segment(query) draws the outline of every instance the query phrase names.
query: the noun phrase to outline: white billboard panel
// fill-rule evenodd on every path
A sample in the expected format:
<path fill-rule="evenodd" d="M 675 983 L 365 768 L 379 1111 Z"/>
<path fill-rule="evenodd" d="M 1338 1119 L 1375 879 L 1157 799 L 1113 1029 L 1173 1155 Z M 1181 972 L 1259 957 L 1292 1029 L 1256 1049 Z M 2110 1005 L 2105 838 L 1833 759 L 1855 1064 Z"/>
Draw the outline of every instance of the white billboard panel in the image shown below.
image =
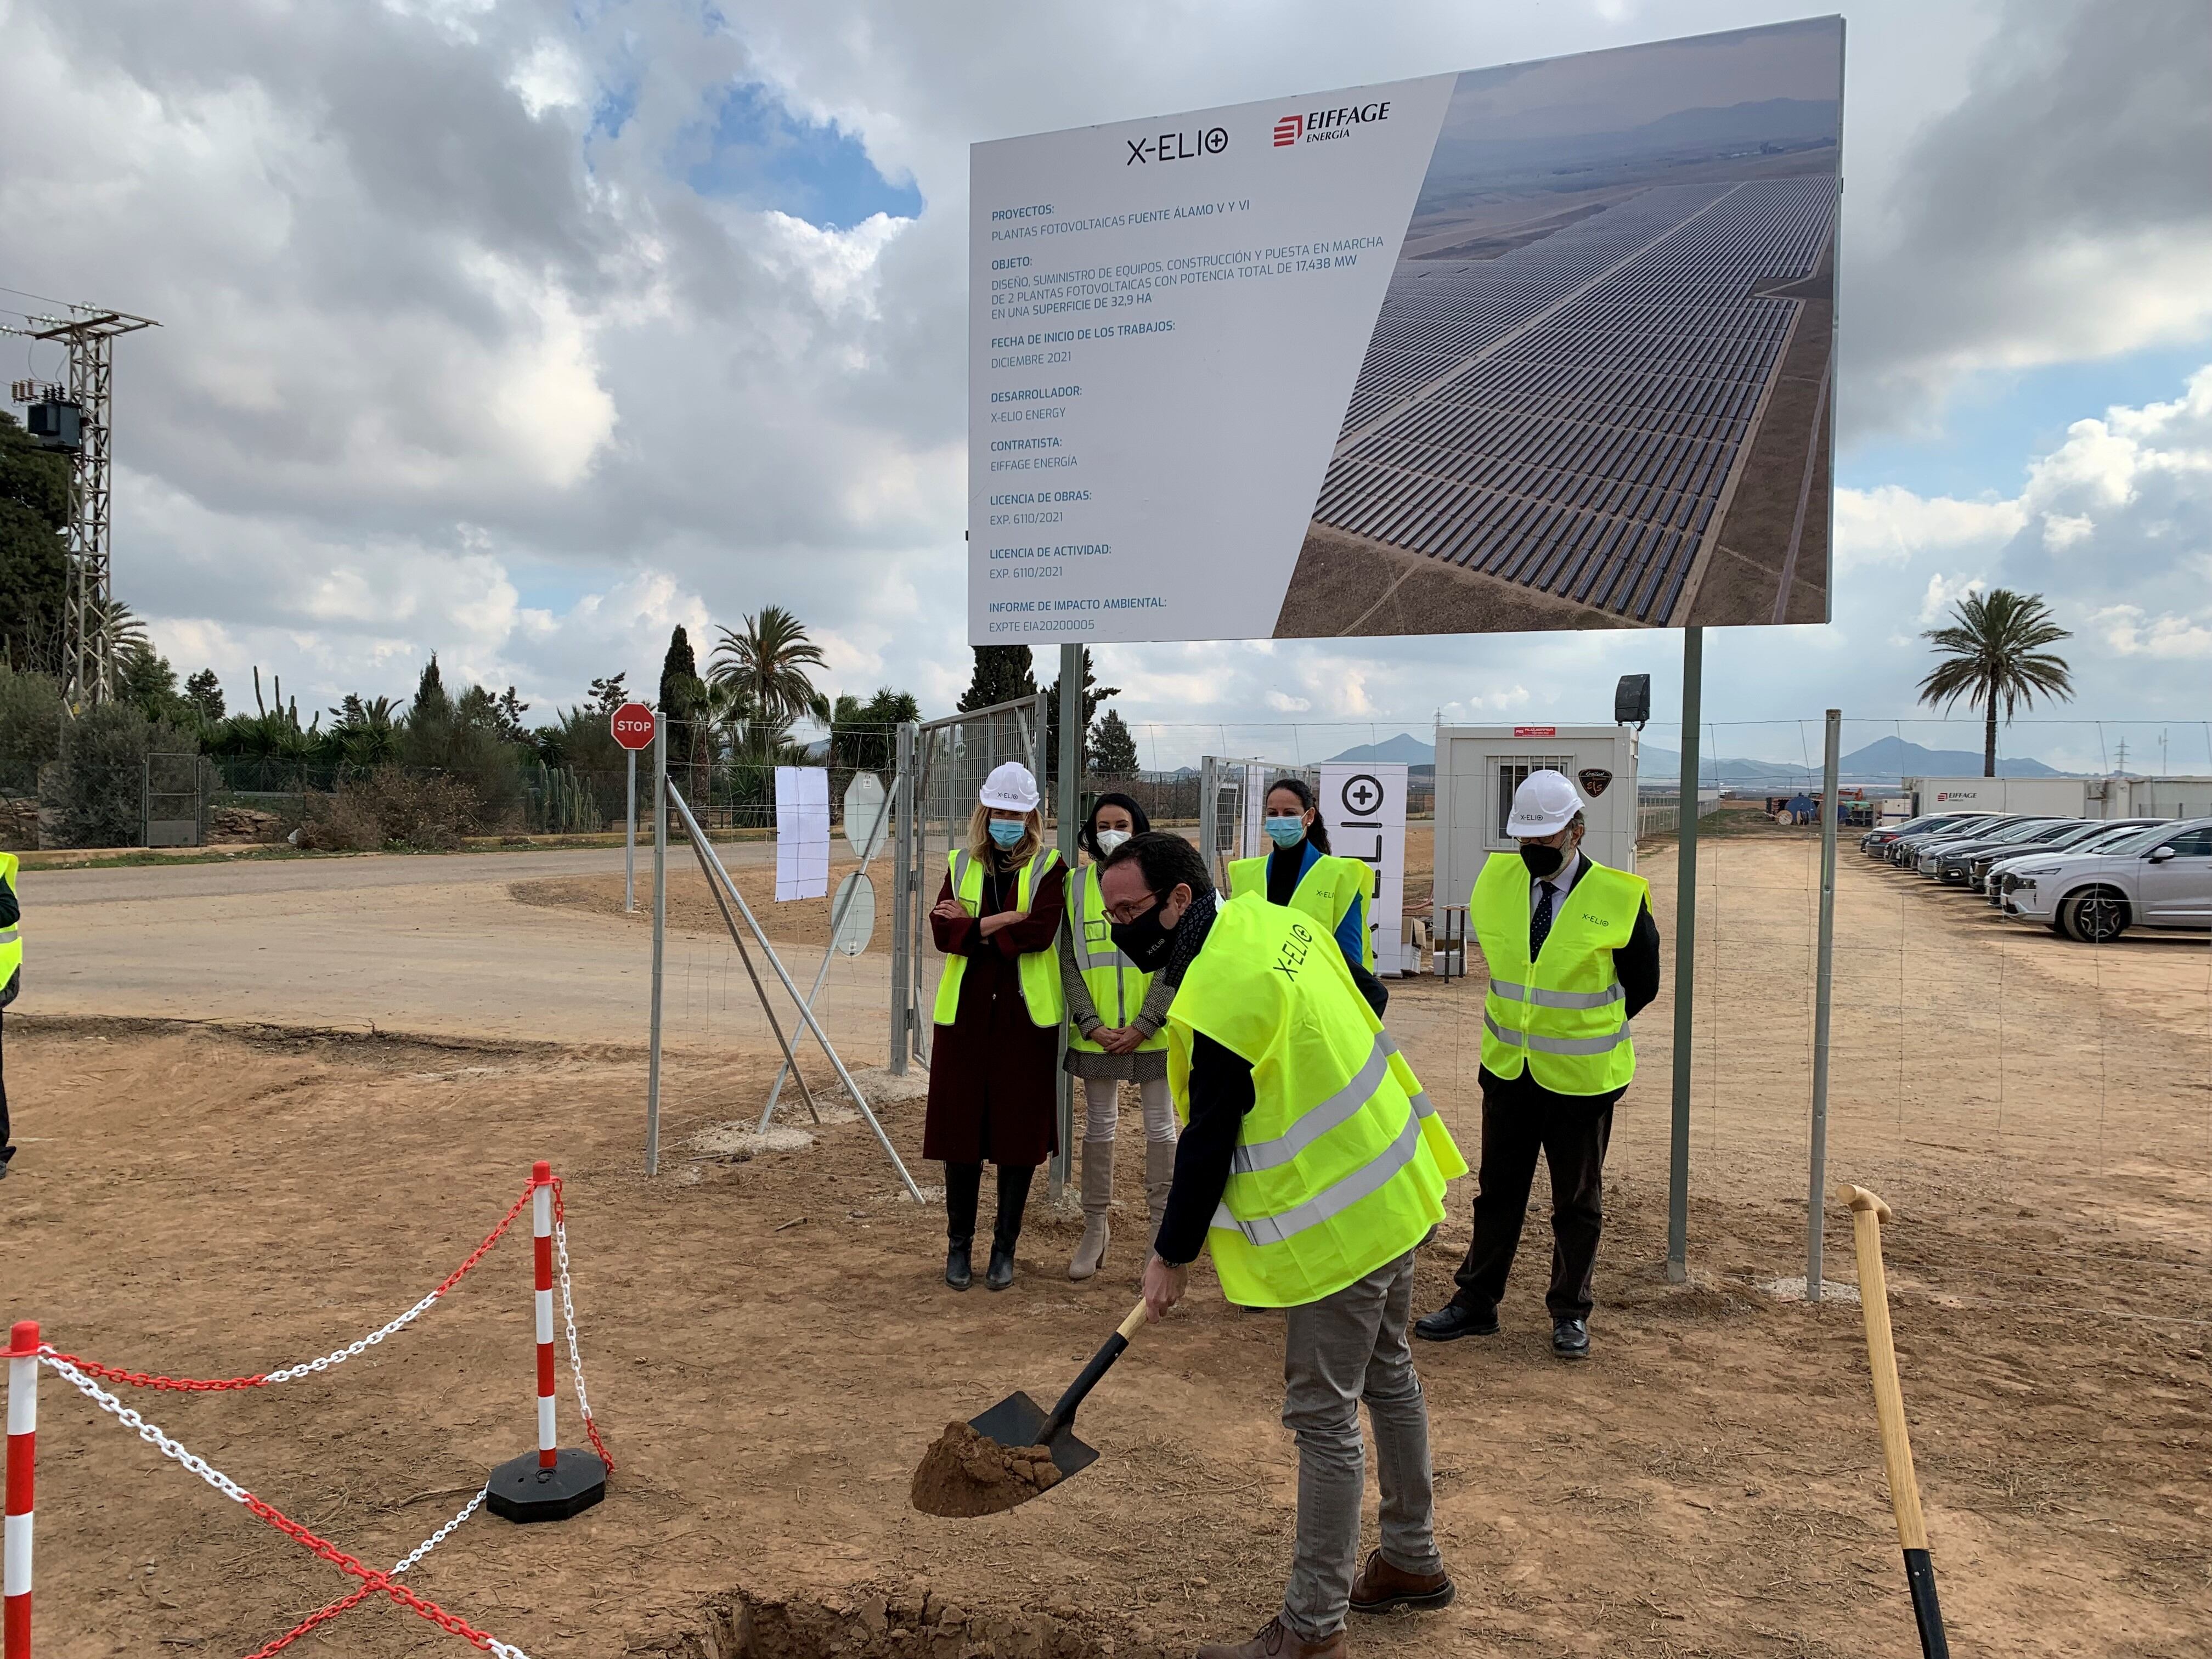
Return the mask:
<path fill-rule="evenodd" d="M 971 644 L 1084 642 L 1815 621 L 1827 616 L 1831 289 L 1840 134 L 1842 21 L 1832 18 L 975 145 L 971 161 L 969 633 Z"/>

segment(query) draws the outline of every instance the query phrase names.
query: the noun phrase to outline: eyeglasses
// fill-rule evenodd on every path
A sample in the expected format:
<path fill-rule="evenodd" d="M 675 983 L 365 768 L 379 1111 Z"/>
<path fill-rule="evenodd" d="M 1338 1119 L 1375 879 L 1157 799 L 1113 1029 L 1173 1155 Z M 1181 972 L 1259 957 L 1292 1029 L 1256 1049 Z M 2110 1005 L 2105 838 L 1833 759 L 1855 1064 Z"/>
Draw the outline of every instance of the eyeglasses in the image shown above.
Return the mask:
<path fill-rule="evenodd" d="M 1105 914 L 1110 921 L 1121 926 L 1130 925 L 1164 903 L 1164 896 L 1155 893 L 1150 896 L 1151 903 L 1132 907 L 1127 904 L 1105 906 Z"/>

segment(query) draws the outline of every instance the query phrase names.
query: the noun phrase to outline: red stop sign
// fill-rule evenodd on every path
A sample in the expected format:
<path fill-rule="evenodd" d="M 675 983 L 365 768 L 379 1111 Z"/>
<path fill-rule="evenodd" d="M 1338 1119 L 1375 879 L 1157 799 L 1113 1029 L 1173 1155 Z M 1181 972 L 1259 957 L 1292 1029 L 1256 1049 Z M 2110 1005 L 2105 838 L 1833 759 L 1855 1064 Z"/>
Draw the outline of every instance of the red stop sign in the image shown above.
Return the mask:
<path fill-rule="evenodd" d="M 655 730 L 655 717 L 652 710 L 641 702 L 630 702 L 617 708 L 611 716 L 611 731 L 616 742 L 627 750 L 640 750 L 651 745 Z"/>

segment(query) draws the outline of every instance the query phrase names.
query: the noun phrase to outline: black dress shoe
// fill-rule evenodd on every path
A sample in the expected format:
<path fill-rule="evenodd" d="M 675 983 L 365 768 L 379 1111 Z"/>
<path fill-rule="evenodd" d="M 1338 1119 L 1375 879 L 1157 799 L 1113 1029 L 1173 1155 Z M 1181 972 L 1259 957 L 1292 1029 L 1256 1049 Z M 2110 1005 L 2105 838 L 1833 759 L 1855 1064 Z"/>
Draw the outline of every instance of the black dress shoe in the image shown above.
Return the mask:
<path fill-rule="evenodd" d="M 963 1291 L 972 1285 L 971 1242 L 963 1240 L 950 1243 L 948 1249 L 945 1274 L 945 1282 L 951 1287 Z"/>
<path fill-rule="evenodd" d="M 994 1244 L 989 1257 L 985 1282 L 988 1289 L 994 1291 L 1001 1291 L 1011 1285 L 1014 1278 L 1014 1255 L 1012 1249 Z"/>
<path fill-rule="evenodd" d="M 1587 1322 L 1582 1319 L 1562 1319 L 1554 1322 L 1553 1345 L 1554 1353 L 1565 1358 L 1578 1359 L 1589 1358 L 1590 1341 Z"/>
<path fill-rule="evenodd" d="M 1487 1336 L 1498 1334 L 1499 1328 L 1494 1307 L 1487 1309 L 1472 1308 L 1455 1299 L 1436 1312 L 1415 1322 L 1414 1334 L 1425 1340 L 1442 1342 L 1469 1336 Z"/>

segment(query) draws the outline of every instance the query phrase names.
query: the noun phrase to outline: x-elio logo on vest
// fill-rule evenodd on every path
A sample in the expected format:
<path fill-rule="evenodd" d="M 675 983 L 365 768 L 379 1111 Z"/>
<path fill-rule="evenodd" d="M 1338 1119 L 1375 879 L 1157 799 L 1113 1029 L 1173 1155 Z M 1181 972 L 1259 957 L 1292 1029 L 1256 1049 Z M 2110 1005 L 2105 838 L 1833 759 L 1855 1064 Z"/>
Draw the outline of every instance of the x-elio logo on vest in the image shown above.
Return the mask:
<path fill-rule="evenodd" d="M 1303 114 L 1291 114 L 1279 118 L 1273 127 L 1273 147 L 1285 147 L 1296 144 L 1303 133 L 1304 119 Z"/>

